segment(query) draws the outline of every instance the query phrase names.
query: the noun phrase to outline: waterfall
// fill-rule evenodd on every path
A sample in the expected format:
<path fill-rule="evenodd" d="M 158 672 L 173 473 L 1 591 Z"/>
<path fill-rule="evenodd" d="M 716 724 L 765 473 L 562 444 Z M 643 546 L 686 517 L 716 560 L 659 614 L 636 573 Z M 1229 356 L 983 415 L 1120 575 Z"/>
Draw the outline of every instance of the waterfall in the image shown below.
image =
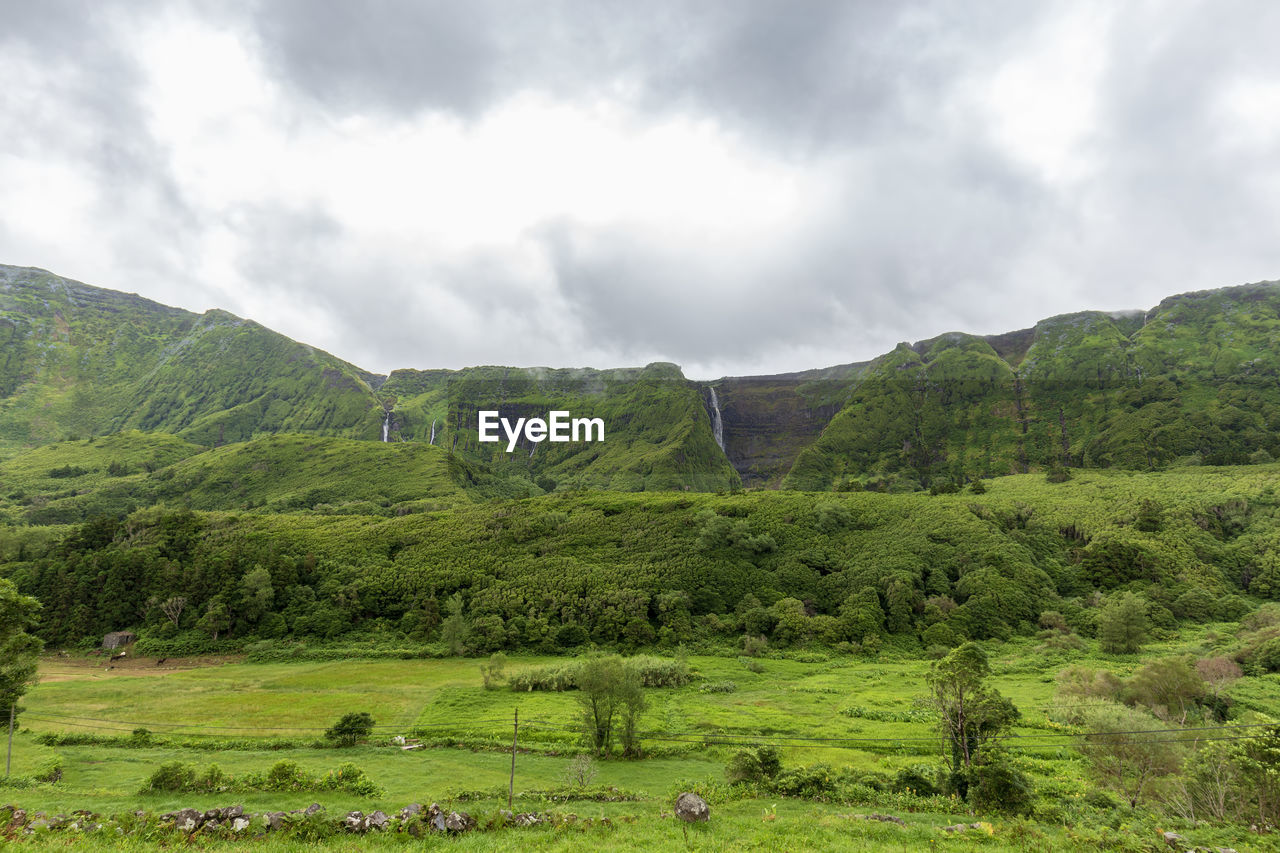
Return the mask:
<path fill-rule="evenodd" d="M 437 420 L 433 419 L 430 432 L 429 444 L 434 446 L 434 441 L 436 433 L 436 421 Z"/>
<path fill-rule="evenodd" d="M 389 433 L 392 414 L 389 409 L 385 414 L 384 422 L 382 426 L 382 441 L 385 443 L 389 441 Z"/>
<path fill-rule="evenodd" d="M 716 391 L 714 387 L 710 387 L 710 398 L 712 409 L 712 423 L 713 433 L 716 443 L 723 452 L 725 448 L 724 442 L 722 418 Z"/>

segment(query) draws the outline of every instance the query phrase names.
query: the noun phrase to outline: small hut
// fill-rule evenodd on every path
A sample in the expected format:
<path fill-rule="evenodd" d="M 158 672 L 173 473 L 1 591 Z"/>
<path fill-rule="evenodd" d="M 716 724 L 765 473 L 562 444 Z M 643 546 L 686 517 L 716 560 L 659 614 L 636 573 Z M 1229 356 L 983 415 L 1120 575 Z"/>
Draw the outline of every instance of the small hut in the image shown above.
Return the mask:
<path fill-rule="evenodd" d="M 104 650 L 114 650 L 132 644 L 137 640 L 137 636 L 133 632 L 127 631 L 118 631 L 108 633 L 104 636 L 101 648 Z"/>

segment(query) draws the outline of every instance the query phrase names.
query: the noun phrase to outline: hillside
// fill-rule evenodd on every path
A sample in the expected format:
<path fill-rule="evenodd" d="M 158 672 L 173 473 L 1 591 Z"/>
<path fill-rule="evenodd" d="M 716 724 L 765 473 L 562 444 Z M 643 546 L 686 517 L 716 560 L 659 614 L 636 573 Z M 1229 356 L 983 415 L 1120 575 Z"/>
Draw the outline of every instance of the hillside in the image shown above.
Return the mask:
<path fill-rule="evenodd" d="M 221 310 L 199 315 L 26 268 L 0 267 L 0 458 L 57 442 L 136 430 L 168 434 L 194 446 L 213 448 L 285 433 L 436 446 L 455 455 L 464 481 L 472 468 L 503 481 L 521 480 L 517 493 L 588 488 L 621 491 L 720 491 L 745 486 L 796 489 L 953 490 L 975 478 L 1063 467 L 1154 469 L 1170 464 L 1242 464 L 1280 457 L 1280 286 L 1264 283 L 1172 296 L 1148 311 L 1113 314 L 1089 311 L 1043 319 L 1031 329 L 984 337 L 954 332 L 899 347 L 869 362 L 787 374 L 690 382 L 673 363 L 621 369 L 484 367 L 394 371 L 385 379 Z M 505 418 L 540 417 L 554 409 L 607 422 L 605 442 L 523 443 L 512 452 L 477 439 L 477 411 L 495 409 Z M 171 499 L 163 489 L 151 488 L 136 500 Z M 276 506 L 282 495 L 271 494 L 244 506 Z"/>
<path fill-rule="evenodd" d="M 566 493 L 515 501 L 423 501 L 401 505 L 406 514 L 325 516 L 322 512 L 212 513 L 152 509 L 64 528 L 0 527 L 0 572 L 46 604 L 42 630 L 52 642 L 67 643 L 129 626 L 162 640 L 189 631 L 191 643 L 208 634 L 197 622 L 211 608 L 227 617 L 221 636 L 321 637 L 397 631 L 420 639 L 434 637 L 454 592 L 481 650 L 528 648 L 554 652 L 592 639 L 611 645 L 738 637 L 763 632 L 775 643 L 864 641 L 869 634 L 906 637 L 925 646 L 1033 632 L 1042 610 L 1059 610 L 1080 633 L 1091 636 L 1101 599 L 1093 594 L 1133 589 L 1149 601 L 1152 626 L 1174 627 L 1176 618 L 1233 618 L 1255 606 L 1245 597 L 1280 595 L 1275 552 L 1280 464 L 1235 467 L 1196 467 L 1151 474 L 1085 471 L 1068 483 L 1048 484 L 1040 474 L 1000 478 L 982 495 L 745 493 L 741 495 Z M 433 476 L 414 465 L 446 455 L 437 448 L 403 448 L 404 482 Z M 142 602 L 185 596 L 192 617 L 176 625 Z M 248 574 L 263 568 L 269 576 L 271 607 L 255 605 Z M 221 487 L 210 479 L 183 489 L 197 503 L 211 500 Z M 394 481 L 351 494 L 377 505 L 379 495 L 396 498 Z M 194 455 L 173 467 L 194 478 L 207 464 Z M 290 493 L 282 486 L 274 499 L 282 510 Z"/>
<path fill-rule="evenodd" d="M 223 311 L 212 310 L 200 315 L 164 306 L 136 296 L 90 287 L 37 269 L 0 266 L 0 438 L 9 448 L 134 429 L 172 433 L 203 445 L 242 441 L 259 434 L 283 431 L 305 431 L 333 435 L 376 437 L 382 414 L 364 373 L 350 364 Z"/>
<path fill-rule="evenodd" d="M 1193 463 L 1232 464 L 1271 460 L 1280 450 L 1280 292 L 1274 282 L 1169 297 L 1144 315 L 1087 312 L 1044 319 L 1029 332 L 989 338 L 953 333 L 898 348 L 873 362 L 853 387 L 848 401 L 815 442 L 800 453 L 784 484 L 789 488 L 812 489 L 869 485 L 887 488 L 953 487 L 975 476 L 994 476 L 1056 466 L 1152 469 L 1179 459 Z"/>

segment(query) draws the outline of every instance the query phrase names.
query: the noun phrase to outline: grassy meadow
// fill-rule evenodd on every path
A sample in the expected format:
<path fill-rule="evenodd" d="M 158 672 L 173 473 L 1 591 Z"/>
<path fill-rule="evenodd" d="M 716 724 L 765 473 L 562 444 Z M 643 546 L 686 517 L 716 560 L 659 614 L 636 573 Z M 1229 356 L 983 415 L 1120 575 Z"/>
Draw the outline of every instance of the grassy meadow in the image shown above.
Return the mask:
<path fill-rule="evenodd" d="M 602 759 L 588 788 L 578 788 L 565 774 L 579 752 L 577 692 L 520 692 L 484 685 L 480 659 L 310 661 L 254 664 L 237 659 L 125 660 L 108 669 L 101 658 L 48 656 L 42 660 L 40 684 L 29 693 L 14 751 L 14 775 L 32 778 L 56 759 L 63 769 L 60 780 L 4 791 L 0 799 L 54 815 L 84 808 L 105 814 L 241 804 L 249 811 L 290 810 L 318 801 L 332 814 L 381 809 L 391 814 L 410 802 L 435 802 L 483 816 L 505 806 L 513 712 L 521 718 L 515 810 L 572 812 L 594 825 L 478 833 L 445 842 L 461 849 L 775 849 L 964 850 L 1155 849 L 1156 829 L 1151 813 L 1121 808 L 1103 814 L 1084 805 L 1092 790 L 1088 766 L 1047 713 L 1055 703 L 1054 673 L 1069 663 L 1085 662 L 1127 675 L 1135 658 L 1104 656 L 1094 649 L 1046 652 L 1028 638 L 991 644 L 992 684 L 1023 712 L 1007 744 L 1016 764 L 1033 779 L 1040 799 L 1034 821 L 973 815 L 964 801 L 894 796 L 862 803 L 766 796 L 725 784 L 724 765 L 743 744 L 778 743 L 784 767 L 819 765 L 885 776 L 911 766 L 939 767 L 943 758 L 932 717 L 918 705 L 930 662 L 888 647 L 876 659 L 813 652 L 751 659 L 697 655 L 687 658 L 694 678 L 683 688 L 648 688 L 641 760 Z M 283 758 L 318 776 L 350 760 L 383 790 L 376 798 L 333 792 L 208 794 L 138 793 L 148 778 L 164 762 L 214 763 L 231 776 L 264 771 Z M 378 727 L 366 743 L 347 749 L 315 747 L 324 727 L 351 709 L 369 711 Z M 1148 649 L 1147 656 L 1212 653 L 1233 625 L 1208 624 Z M 1280 715 L 1280 675 L 1245 677 L 1230 688 L 1248 707 Z M 1277 849 L 1242 827 L 1176 827 L 1185 837 L 1238 849 Z M 712 823 L 685 831 L 669 815 L 674 794 L 691 788 L 704 793 L 713 808 Z M 84 733 L 115 738 L 116 742 L 44 745 L 39 734 Z M 401 845 L 403 840 L 369 838 L 327 841 L 331 849 Z M 505 672 L 564 663 L 564 658 L 513 657 Z M 874 811 L 901 816 L 906 826 L 856 818 Z M 428 746 L 406 752 L 390 742 L 399 733 Z M 151 732 L 152 745 L 123 744 L 139 726 Z M 985 824 L 960 836 L 940 827 L 962 821 Z M 612 787 L 625 801 L 597 802 L 595 793 Z M 300 842 L 275 839 L 263 849 L 291 849 Z M 800 739 L 849 739 L 838 744 Z"/>

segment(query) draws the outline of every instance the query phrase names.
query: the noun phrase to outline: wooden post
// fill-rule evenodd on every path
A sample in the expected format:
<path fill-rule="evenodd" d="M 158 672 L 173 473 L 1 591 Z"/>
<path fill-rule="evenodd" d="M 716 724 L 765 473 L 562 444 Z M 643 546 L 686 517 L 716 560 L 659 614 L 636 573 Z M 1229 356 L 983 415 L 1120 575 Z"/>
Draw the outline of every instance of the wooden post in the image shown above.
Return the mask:
<path fill-rule="evenodd" d="M 513 738 L 510 779 L 509 784 L 508 811 L 513 810 L 514 773 L 515 772 L 517 743 L 518 741 L 518 707 L 514 714 Z"/>
<path fill-rule="evenodd" d="M 13 736 L 15 716 L 15 705 L 11 704 L 10 710 L 8 730 L 8 743 L 6 759 L 6 766 L 5 777 L 8 778 L 10 774 Z"/>

